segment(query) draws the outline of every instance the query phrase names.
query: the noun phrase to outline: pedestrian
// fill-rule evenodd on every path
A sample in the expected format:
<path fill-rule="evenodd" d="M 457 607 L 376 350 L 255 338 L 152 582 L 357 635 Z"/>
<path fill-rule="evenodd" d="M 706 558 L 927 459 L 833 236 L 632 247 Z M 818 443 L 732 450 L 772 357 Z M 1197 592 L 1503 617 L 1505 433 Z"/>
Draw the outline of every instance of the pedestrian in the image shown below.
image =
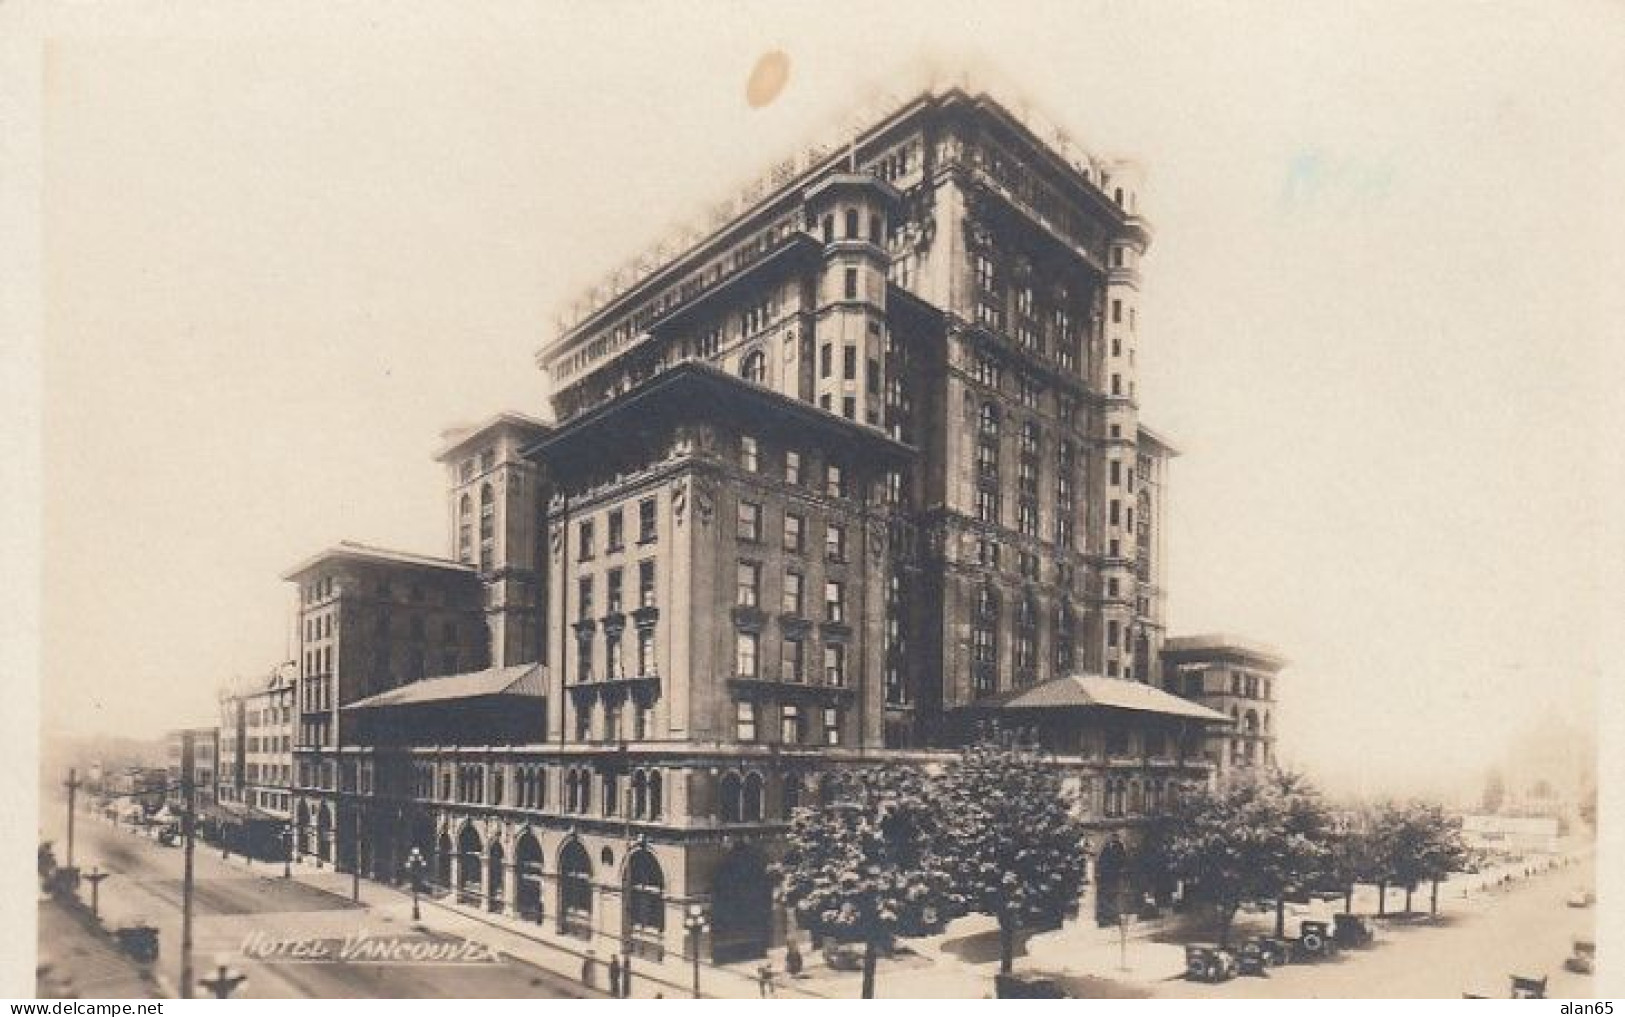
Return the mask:
<path fill-rule="evenodd" d="M 622 967 L 620 955 L 613 955 L 608 967 L 609 991 L 611 996 L 618 998 L 622 995 Z"/>
<path fill-rule="evenodd" d="M 631 958 L 628 954 L 623 956 L 621 979 L 621 990 L 620 997 L 625 998 L 630 998 L 632 989 L 632 965 Z"/>
<path fill-rule="evenodd" d="M 770 961 L 766 961 L 758 968 L 758 985 L 761 998 L 769 998 L 776 996 L 776 987 L 774 983 L 774 972 Z"/>
<path fill-rule="evenodd" d="M 588 949 L 583 959 L 581 971 L 581 981 L 584 986 L 591 988 L 595 985 L 596 958 L 592 950 Z"/>

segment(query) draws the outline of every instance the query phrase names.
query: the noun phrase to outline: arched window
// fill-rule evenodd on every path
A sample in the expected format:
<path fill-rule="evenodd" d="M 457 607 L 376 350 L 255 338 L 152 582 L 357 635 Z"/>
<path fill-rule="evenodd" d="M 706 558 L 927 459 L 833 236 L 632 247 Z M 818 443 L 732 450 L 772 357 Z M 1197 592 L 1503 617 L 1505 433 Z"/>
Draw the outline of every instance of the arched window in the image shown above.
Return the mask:
<path fill-rule="evenodd" d="M 764 781 L 760 774 L 752 773 L 744 780 L 741 806 L 742 818 L 744 822 L 761 822 L 763 814 Z"/>
<path fill-rule="evenodd" d="M 639 850 L 629 857 L 627 868 L 627 925 L 630 932 L 659 941 L 665 928 L 664 887 L 663 872 L 653 855 L 645 850 Z"/>
<path fill-rule="evenodd" d="M 480 535 L 479 566 L 481 570 L 488 570 L 494 561 L 495 527 L 495 508 L 494 491 L 490 484 L 486 484 L 481 487 L 480 506 Z"/>
<path fill-rule="evenodd" d="M 783 793 L 783 816 L 787 819 L 791 818 L 795 809 L 801 807 L 802 791 L 802 779 L 797 775 L 792 774 L 785 777 Z"/>
<path fill-rule="evenodd" d="M 719 789 L 719 815 L 723 822 L 741 822 L 741 799 L 742 781 L 737 773 L 728 773 L 722 777 Z"/>
<path fill-rule="evenodd" d="M 561 918 L 566 932 L 578 935 L 590 935 L 591 916 L 593 908 L 592 863 L 585 849 L 579 841 L 571 840 L 561 849 L 559 864 Z"/>
<path fill-rule="evenodd" d="M 755 350 L 746 355 L 742 361 L 740 373 L 745 380 L 758 384 L 766 384 L 766 356 L 761 350 Z"/>

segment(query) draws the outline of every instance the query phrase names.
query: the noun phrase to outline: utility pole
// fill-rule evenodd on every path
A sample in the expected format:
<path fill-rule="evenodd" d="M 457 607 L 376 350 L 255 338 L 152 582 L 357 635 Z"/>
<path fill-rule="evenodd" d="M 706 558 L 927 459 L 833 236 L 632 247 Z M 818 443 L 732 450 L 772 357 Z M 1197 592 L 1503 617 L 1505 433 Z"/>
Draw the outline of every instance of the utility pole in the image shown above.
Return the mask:
<path fill-rule="evenodd" d="M 184 806 L 182 817 L 182 827 L 184 862 L 182 890 L 182 922 L 181 965 L 179 991 L 182 998 L 192 998 L 193 985 L 192 972 L 192 927 L 194 831 L 196 800 L 194 765 L 194 734 L 185 731 L 182 735 L 182 762 L 181 787 Z"/>
<path fill-rule="evenodd" d="M 75 820 L 76 794 L 82 783 L 77 777 L 76 769 L 71 768 L 65 786 L 68 792 L 67 823 L 66 866 L 71 869 L 74 865 Z"/>

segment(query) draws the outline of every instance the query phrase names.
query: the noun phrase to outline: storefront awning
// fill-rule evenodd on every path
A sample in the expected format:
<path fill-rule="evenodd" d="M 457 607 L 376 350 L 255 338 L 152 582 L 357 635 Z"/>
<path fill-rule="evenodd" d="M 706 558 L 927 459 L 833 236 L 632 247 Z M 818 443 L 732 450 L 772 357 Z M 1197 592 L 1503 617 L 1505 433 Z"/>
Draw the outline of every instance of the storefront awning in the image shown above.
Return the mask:
<path fill-rule="evenodd" d="M 367 710 L 444 703 L 492 697 L 546 698 L 546 666 L 540 663 L 529 663 L 419 680 L 358 701 L 343 707 L 344 710 Z"/>

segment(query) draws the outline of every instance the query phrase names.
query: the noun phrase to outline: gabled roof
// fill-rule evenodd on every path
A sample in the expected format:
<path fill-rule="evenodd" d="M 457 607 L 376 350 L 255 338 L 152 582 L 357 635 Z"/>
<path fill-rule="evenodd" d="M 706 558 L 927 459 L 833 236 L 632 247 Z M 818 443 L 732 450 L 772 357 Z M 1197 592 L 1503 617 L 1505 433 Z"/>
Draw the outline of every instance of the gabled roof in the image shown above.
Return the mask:
<path fill-rule="evenodd" d="M 1097 708 L 1118 709 L 1161 714 L 1217 723 L 1233 723 L 1230 717 L 1147 684 L 1132 680 L 1080 674 L 1056 679 L 1008 694 L 992 704 L 995 708 L 1007 710 L 1034 709 Z"/>
<path fill-rule="evenodd" d="M 357 710 L 444 703 L 461 700 L 501 696 L 505 697 L 542 698 L 546 696 L 546 665 L 539 663 L 528 663 L 419 680 L 358 701 L 341 708 L 347 710 Z"/>

